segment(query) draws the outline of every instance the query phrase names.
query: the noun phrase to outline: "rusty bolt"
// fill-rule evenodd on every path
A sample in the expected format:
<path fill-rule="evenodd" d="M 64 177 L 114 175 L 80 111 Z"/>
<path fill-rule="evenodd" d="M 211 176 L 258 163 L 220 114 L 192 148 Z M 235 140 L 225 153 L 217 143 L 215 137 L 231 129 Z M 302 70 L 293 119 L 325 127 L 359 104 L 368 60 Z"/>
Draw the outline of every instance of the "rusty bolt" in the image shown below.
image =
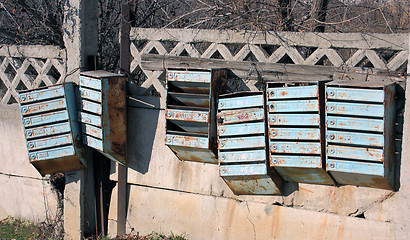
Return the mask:
<path fill-rule="evenodd" d="M 221 160 L 225 160 L 226 156 L 225 158 L 225 155 L 221 155 Z"/>
<path fill-rule="evenodd" d="M 329 94 L 330 96 L 334 96 L 336 94 L 332 91 L 330 91 Z"/>
<path fill-rule="evenodd" d="M 28 148 L 31 148 L 29 149 L 34 148 L 34 143 L 33 142 L 29 142 L 28 144 Z"/>
<path fill-rule="evenodd" d="M 330 163 L 329 166 L 331 168 L 335 168 L 335 163 Z"/>
<path fill-rule="evenodd" d="M 273 150 L 276 150 L 277 148 L 276 144 L 275 146 L 274 144 L 272 147 Z"/>
<path fill-rule="evenodd" d="M 330 134 L 329 137 L 330 140 L 334 140 L 335 139 L 335 135 L 334 134 Z"/>
<path fill-rule="evenodd" d="M 272 96 L 276 95 L 275 94 L 275 92 L 274 91 L 270 91 L 269 95 L 270 94 Z"/>
<path fill-rule="evenodd" d="M 20 99 L 21 101 L 25 101 L 26 99 L 26 95 L 25 97 L 24 95 L 20 97 Z"/>
<path fill-rule="evenodd" d="M 335 121 L 333 119 L 329 121 L 330 126 L 331 125 L 335 125 Z"/>
<path fill-rule="evenodd" d="M 334 149 L 330 149 L 330 154 L 334 154 L 335 152 L 335 150 Z"/>
<path fill-rule="evenodd" d="M 30 158 L 31 160 L 35 160 L 36 158 L 36 154 L 30 154 Z"/>

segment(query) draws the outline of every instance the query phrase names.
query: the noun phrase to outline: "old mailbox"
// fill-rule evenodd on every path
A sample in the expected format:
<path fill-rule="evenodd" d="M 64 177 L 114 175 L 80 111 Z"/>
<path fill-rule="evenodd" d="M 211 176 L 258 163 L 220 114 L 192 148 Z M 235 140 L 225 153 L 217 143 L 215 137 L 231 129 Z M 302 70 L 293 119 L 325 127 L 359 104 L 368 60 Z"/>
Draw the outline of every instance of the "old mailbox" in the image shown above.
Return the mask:
<path fill-rule="evenodd" d="M 326 81 L 321 81 L 301 82 L 267 83 L 267 96 L 268 100 L 267 105 L 268 110 L 270 158 L 270 163 L 279 173 L 285 180 L 297 182 L 333 185 L 334 182 L 325 169 L 325 160 L 324 121 L 324 85 Z"/>
<path fill-rule="evenodd" d="M 81 98 L 80 105 L 81 111 L 79 114 L 79 121 L 81 122 L 84 144 L 97 150 L 107 157 L 125 165 L 126 145 L 126 78 L 122 75 L 111 73 L 104 71 L 90 71 L 81 73 L 80 78 L 80 94 Z"/>
<path fill-rule="evenodd" d="M 211 163 L 217 163 L 216 128 L 216 118 L 211 116 L 216 116 L 216 96 L 223 88 L 226 83 L 227 77 L 227 73 L 225 69 L 204 70 L 192 70 L 168 69 L 166 74 L 167 84 L 166 126 L 166 130 L 165 143 L 177 156 L 181 160 Z"/>
<path fill-rule="evenodd" d="M 81 130 L 77 118 L 76 96 L 74 83 L 63 83 L 63 84 L 23 91 L 19 92 L 19 102 L 27 145 L 29 160 L 42 175 L 58 172 L 63 172 L 81 169 L 85 166 L 84 150 L 81 146 Z"/>
<path fill-rule="evenodd" d="M 396 111 L 395 104 L 395 83 L 387 82 L 362 82 L 342 81 L 334 81 L 326 84 L 326 127 L 327 169 L 338 183 L 380 188 L 390 189 L 394 188 L 394 127 Z"/>
<path fill-rule="evenodd" d="M 280 194 L 281 190 L 282 180 L 276 172 L 268 165 L 267 132 L 264 92 L 240 92 L 238 93 L 220 95 L 218 102 L 218 160 L 220 168 L 220 175 L 235 194 Z"/>

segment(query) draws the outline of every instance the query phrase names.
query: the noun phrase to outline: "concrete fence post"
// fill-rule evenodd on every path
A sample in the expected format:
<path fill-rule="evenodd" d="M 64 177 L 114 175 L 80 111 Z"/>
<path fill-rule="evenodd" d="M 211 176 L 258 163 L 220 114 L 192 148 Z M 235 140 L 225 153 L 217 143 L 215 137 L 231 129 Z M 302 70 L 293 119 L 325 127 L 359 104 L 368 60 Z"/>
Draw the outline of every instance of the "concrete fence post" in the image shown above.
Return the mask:
<path fill-rule="evenodd" d="M 87 57 L 91 55 L 96 56 L 98 49 L 98 0 L 66 0 L 64 4 L 63 37 L 67 53 L 67 74 L 66 81 L 78 82 L 80 72 L 86 69 L 89 64 L 87 62 Z M 87 168 L 83 170 L 66 173 L 66 184 L 64 194 L 64 226 L 66 239 L 82 239 L 88 235 L 95 234 L 95 223 L 93 170 L 91 154 L 87 162 Z"/>

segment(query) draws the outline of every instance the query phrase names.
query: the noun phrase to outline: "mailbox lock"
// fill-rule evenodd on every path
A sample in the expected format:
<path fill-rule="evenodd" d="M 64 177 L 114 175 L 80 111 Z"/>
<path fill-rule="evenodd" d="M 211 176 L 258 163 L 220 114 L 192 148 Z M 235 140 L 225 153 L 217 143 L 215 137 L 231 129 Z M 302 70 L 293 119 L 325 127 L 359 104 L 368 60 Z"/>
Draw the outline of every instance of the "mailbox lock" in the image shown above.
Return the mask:
<path fill-rule="evenodd" d="M 33 148 L 34 148 L 34 143 L 30 142 L 29 141 L 28 146 L 30 149 Z"/>
<path fill-rule="evenodd" d="M 20 99 L 21 101 L 25 101 L 26 99 L 26 95 L 25 97 L 24 95 L 20 97 Z"/>
<path fill-rule="evenodd" d="M 335 125 L 335 121 L 333 119 L 329 121 L 330 126 L 331 125 Z"/>
<path fill-rule="evenodd" d="M 330 154 L 334 154 L 335 152 L 335 150 L 334 149 L 330 149 Z"/>
<path fill-rule="evenodd" d="M 173 73 L 169 73 L 168 75 L 169 79 L 173 79 Z"/>
<path fill-rule="evenodd" d="M 224 128 L 221 128 L 220 131 L 222 133 L 226 132 L 225 131 Z"/>
<path fill-rule="evenodd" d="M 224 142 L 220 142 L 220 146 L 223 147 L 225 146 L 225 143 Z"/>
<path fill-rule="evenodd" d="M 225 158 L 225 155 L 221 155 L 221 160 L 225 160 L 226 156 Z"/>
<path fill-rule="evenodd" d="M 277 148 L 276 144 L 275 146 L 274 144 L 272 147 L 273 150 L 276 150 Z"/>
<path fill-rule="evenodd" d="M 336 94 L 332 91 L 330 91 L 329 94 L 330 96 L 334 96 Z"/>
<path fill-rule="evenodd" d="M 270 95 L 273 96 L 275 95 L 275 92 L 274 91 L 270 91 Z"/>
<path fill-rule="evenodd" d="M 276 118 L 274 117 L 272 117 L 271 120 L 272 122 L 276 122 Z"/>
<path fill-rule="evenodd" d="M 32 131 L 27 131 L 26 134 L 28 136 L 32 136 L 33 132 L 32 134 Z"/>
<path fill-rule="evenodd" d="M 170 143 L 172 142 L 172 139 L 171 138 L 167 138 L 167 142 Z"/>
<path fill-rule="evenodd" d="M 335 163 L 330 163 L 329 166 L 331 168 L 335 168 Z"/>
<path fill-rule="evenodd" d="M 273 159 L 273 163 L 276 164 L 279 162 L 275 159 L 274 161 Z"/>
<path fill-rule="evenodd" d="M 30 157 L 31 161 L 32 160 L 36 159 L 36 154 L 31 154 Z"/>
<path fill-rule="evenodd" d="M 335 135 L 334 134 L 330 134 L 329 137 L 330 140 L 334 140 L 335 139 Z"/>
<path fill-rule="evenodd" d="M 220 102 L 219 105 L 221 107 L 225 106 L 224 105 L 223 102 Z"/>
<path fill-rule="evenodd" d="M 274 131 L 272 131 L 272 136 L 276 136 L 278 134 Z"/>
<path fill-rule="evenodd" d="M 30 119 L 25 119 L 24 122 L 25 125 L 29 125 L 30 123 Z"/>
<path fill-rule="evenodd" d="M 24 108 L 22 109 L 23 113 L 25 113 L 29 110 L 26 108 Z"/>
<path fill-rule="evenodd" d="M 167 111 L 169 112 L 167 113 L 168 117 L 171 117 L 172 116 L 172 112 Z"/>
<path fill-rule="evenodd" d="M 226 173 L 227 171 L 228 170 L 224 169 L 223 168 L 222 173 Z"/>

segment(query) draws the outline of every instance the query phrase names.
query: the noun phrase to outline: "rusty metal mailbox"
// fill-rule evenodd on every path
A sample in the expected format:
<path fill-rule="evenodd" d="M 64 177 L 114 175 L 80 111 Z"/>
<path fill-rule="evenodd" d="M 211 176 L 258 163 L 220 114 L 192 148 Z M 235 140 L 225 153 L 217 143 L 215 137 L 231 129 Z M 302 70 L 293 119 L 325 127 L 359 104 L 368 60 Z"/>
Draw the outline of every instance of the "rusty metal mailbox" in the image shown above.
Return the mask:
<path fill-rule="evenodd" d="M 333 185 L 334 182 L 325 169 L 325 146 L 324 135 L 324 128 L 323 124 L 324 114 L 324 85 L 326 81 L 316 81 L 306 82 L 267 83 L 267 95 L 268 101 L 267 106 L 269 113 L 268 119 L 269 127 L 270 163 L 286 181 L 290 181 L 306 183 Z"/>
<path fill-rule="evenodd" d="M 390 189 L 394 189 L 394 127 L 396 111 L 395 102 L 395 83 L 381 82 L 360 82 L 342 81 L 334 81 L 326 84 L 326 117 L 327 169 L 339 184 L 345 184 Z"/>
<path fill-rule="evenodd" d="M 216 118 L 210 116 L 216 116 L 216 96 L 223 88 L 226 83 L 227 77 L 227 73 L 225 69 L 204 70 L 167 69 L 167 94 L 166 119 L 166 130 L 165 143 L 177 156 L 181 160 L 202 162 L 209 163 L 217 163 L 216 128 Z"/>
<path fill-rule="evenodd" d="M 126 79 L 123 75 L 111 73 L 104 71 L 90 71 L 81 73 L 80 78 L 80 93 L 81 99 L 80 103 L 81 111 L 79 114 L 79 121 L 81 122 L 83 137 L 83 143 L 97 150 L 109 158 L 120 163 L 125 164 L 126 145 Z"/>
<path fill-rule="evenodd" d="M 240 92 L 238 93 L 220 95 L 218 102 L 218 160 L 220 168 L 220 175 L 235 194 L 280 194 L 282 184 L 282 180 L 276 172 L 268 165 L 267 134 L 264 92 Z"/>
<path fill-rule="evenodd" d="M 85 167 L 84 149 L 81 146 L 81 130 L 77 118 L 76 96 L 74 83 L 63 83 L 63 84 L 23 91 L 19 92 L 19 102 L 22 118 L 25 136 L 27 141 L 27 147 L 29 159 L 35 168 L 43 175 L 58 172 L 63 172 L 81 169 Z"/>

